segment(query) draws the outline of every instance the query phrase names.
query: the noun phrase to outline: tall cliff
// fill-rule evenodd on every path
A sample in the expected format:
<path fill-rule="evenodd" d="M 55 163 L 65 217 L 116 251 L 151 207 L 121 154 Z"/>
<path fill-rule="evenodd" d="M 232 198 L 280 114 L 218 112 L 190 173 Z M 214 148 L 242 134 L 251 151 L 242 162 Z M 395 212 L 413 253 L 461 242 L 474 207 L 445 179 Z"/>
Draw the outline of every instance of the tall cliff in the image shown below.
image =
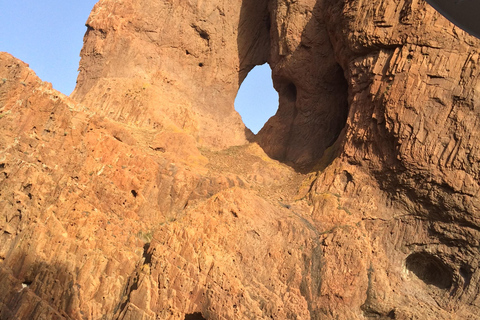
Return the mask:
<path fill-rule="evenodd" d="M 71 97 L 65 97 L 40 80 L 26 64 L 5 53 L 0 53 L 0 292 L 0 319 L 475 319 L 480 315 L 480 203 L 479 58 L 480 42 L 454 26 L 422 0 L 284 0 L 204 1 L 100 0 L 88 18 L 77 86 Z M 254 66 L 269 62 L 275 87 L 279 94 L 279 110 L 255 137 L 247 131 L 232 104 L 242 81 Z"/>

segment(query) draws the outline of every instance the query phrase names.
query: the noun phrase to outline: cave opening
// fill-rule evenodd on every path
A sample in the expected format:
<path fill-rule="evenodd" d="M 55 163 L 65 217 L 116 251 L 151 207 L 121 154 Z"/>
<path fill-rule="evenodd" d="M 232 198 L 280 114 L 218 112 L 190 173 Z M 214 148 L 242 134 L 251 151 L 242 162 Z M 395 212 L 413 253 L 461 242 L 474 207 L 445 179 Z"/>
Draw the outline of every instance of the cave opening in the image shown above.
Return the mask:
<path fill-rule="evenodd" d="M 268 120 L 271 117 L 277 113 L 279 97 L 277 92 L 274 88 L 271 74 L 271 70 L 268 64 L 265 63 L 252 69 L 242 83 L 235 99 L 235 109 L 241 116 L 245 126 L 255 134 L 261 129 Z"/>
<path fill-rule="evenodd" d="M 453 280 L 453 275 L 452 270 L 437 257 L 429 253 L 423 252 L 417 252 L 408 256 L 406 260 L 406 268 L 421 280 L 428 285 L 432 285 L 440 289 L 448 289 L 451 287 Z"/>

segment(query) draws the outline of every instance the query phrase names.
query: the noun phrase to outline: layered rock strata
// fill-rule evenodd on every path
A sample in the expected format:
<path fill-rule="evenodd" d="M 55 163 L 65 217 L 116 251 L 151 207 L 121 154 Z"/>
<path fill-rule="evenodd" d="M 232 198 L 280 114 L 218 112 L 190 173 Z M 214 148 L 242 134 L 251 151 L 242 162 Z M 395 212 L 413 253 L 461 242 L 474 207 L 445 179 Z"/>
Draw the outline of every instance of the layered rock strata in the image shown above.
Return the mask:
<path fill-rule="evenodd" d="M 103 1 L 98 2 L 88 20 L 77 88 L 69 99 L 38 79 L 28 66 L 7 54 L 0 54 L 0 211 L 2 215 L 0 258 L 0 318 L 106 319 L 477 319 L 480 305 L 478 261 L 480 242 L 478 91 L 480 42 L 458 29 L 422 1 L 330 1 L 288 0 L 229 3 L 225 1 Z M 250 68 L 268 61 L 279 97 L 279 111 L 252 140 L 232 106 L 237 90 Z"/>

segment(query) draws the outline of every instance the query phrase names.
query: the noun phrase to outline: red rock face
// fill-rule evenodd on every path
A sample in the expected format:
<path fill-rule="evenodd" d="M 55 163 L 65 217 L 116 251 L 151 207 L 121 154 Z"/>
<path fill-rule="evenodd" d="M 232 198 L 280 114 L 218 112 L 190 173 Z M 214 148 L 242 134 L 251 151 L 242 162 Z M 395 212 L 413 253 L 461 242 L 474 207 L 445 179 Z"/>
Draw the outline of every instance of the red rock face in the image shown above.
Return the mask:
<path fill-rule="evenodd" d="M 169 1 L 100 1 L 94 8 L 88 20 L 77 87 L 71 96 L 88 107 L 101 105 L 101 113 L 118 121 L 149 128 L 187 131 L 203 145 L 219 148 L 246 143 L 245 130 L 238 114 L 234 111 L 233 103 L 241 81 L 252 67 L 266 61 L 269 45 L 267 26 L 266 2 L 248 1 L 244 4 L 224 2 L 182 2 L 177 4 Z"/>
<path fill-rule="evenodd" d="M 348 90 L 343 71 L 336 60 L 326 27 L 320 2 L 312 1 L 278 1 L 271 4 L 272 29 L 271 34 L 272 40 L 269 62 L 273 72 L 274 85 L 279 93 L 279 108 L 276 116 L 271 118 L 259 133 L 256 140 L 271 157 L 294 165 L 301 170 L 310 169 L 321 157 L 326 149 L 333 144 L 344 127 L 348 111 Z"/>
<path fill-rule="evenodd" d="M 104 1 L 97 3 L 89 19 L 76 91 L 68 99 L 37 78 L 27 65 L 4 53 L 0 53 L 0 292 L 0 318 L 5 319 L 405 319 L 476 319 L 479 312 L 478 266 L 480 230 L 479 210 L 478 53 L 480 42 L 455 27 L 422 1 L 248 1 L 238 2 L 207 1 Z M 280 95 L 279 109 L 254 139 L 258 143 L 247 143 L 245 129 L 232 104 L 239 86 L 252 66 L 266 62 L 272 67 L 274 84 Z"/>

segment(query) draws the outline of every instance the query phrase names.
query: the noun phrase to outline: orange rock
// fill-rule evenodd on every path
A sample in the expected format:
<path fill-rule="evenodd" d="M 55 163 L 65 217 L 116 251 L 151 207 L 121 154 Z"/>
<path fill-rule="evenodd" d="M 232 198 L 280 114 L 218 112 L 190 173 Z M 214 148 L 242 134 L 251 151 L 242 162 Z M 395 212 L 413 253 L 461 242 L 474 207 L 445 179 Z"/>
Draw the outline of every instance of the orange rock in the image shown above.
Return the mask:
<path fill-rule="evenodd" d="M 27 65 L 7 54 L 0 53 L 0 294 L 0 319 L 350 319 L 477 319 L 479 300 L 478 294 L 480 230 L 478 119 L 479 41 L 462 32 L 423 2 L 299 0 L 220 2 L 101 1 L 96 5 L 88 21 L 77 88 L 69 99 L 41 81 Z M 272 66 L 274 83 L 280 95 L 279 110 L 254 139 L 258 143 L 246 143 L 246 130 L 232 104 L 239 86 L 252 66 L 267 62 Z"/>

